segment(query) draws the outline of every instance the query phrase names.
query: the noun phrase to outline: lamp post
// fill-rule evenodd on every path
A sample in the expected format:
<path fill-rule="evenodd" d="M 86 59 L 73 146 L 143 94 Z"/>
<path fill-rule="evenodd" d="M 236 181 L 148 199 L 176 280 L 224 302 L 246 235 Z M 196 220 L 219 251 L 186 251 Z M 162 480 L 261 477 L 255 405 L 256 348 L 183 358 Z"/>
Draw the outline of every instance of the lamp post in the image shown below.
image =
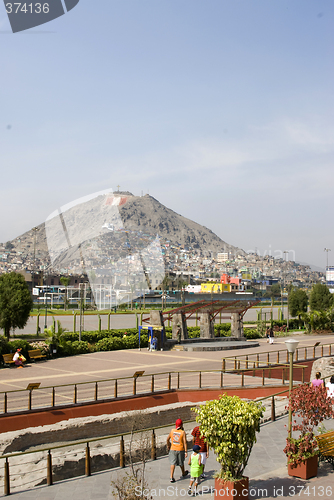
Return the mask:
<path fill-rule="evenodd" d="M 287 332 L 289 329 L 289 294 L 287 294 Z M 287 258 L 286 262 L 287 262 L 289 257 L 288 256 L 289 252 L 288 251 L 284 251 L 283 254 L 287 256 Z M 288 285 L 287 288 L 288 290 Z"/>
<path fill-rule="evenodd" d="M 47 329 L 47 293 L 45 290 L 45 318 L 44 329 Z"/>
<path fill-rule="evenodd" d="M 32 230 L 34 234 L 34 238 L 33 255 L 33 269 L 32 284 L 32 288 L 36 287 L 35 286 L 35 274 L 36 274 L 35 270 L 36 266 L 35 267 L 36 257 L 36 234 L 38 230 L 39 232 L 39 227 L 35 226 L 37 227 L 33 227 Z"/>
<path fill-rule="evenodd" d="M 83 323 L 84 305 L 84 301 L 85 285 L 84 283 L 79 283 L 79 289 L 80 309 L 80 315 L 79 334 L 79 341 L 81 341 L 81 337 L 83 329 Z M 100 304 L 101 302 L 101 288 L 100 290 Z"/>
<path fill-rule="evenodd" d="M 328 267 L 328 252 L 332 250 L 328 248 L 324 248 L 324 251 L 327 252 L 327 258 L 326 263 L 327 261 L 326 270 Z"/>
<path fill-rule="evenodd" d="M 293 359 L 294 353 L 299 343 L 299 341 L 293 339 L 285 340 L 285 344 L 287 349 L 289 353 L 289 362 L 290 360 L 289 369 L 289 399 L 290 397 L 293 386 Z M 291 438 L 292 420 L 292 411 L 290 407 L 289 409 L 288 426 L 288 437 Z"/>

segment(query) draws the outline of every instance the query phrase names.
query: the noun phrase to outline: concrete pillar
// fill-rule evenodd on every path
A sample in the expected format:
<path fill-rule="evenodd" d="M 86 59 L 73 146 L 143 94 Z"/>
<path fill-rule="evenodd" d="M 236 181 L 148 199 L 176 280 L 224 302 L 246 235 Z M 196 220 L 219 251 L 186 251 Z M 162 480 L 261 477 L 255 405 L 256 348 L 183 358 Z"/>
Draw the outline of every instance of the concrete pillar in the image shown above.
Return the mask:
<path fill-rule="evenodd" d="M 172 326 L 172 339 L 183 341 L 182 340 L 188 339 L 188 335 L 186 319 L 184 311 L 173 315 Z"/>
<path fill-rule="evenodd" d="M 163 326 L 164 326 L 163 320 L 162 311 L 156 310 L 151 310 L 150 313 L 150 325 Z"/>
<path fill-rule="evenodd" d="M 238 338 L 244 338 L 243 323 L 243 319 L 239 313 L 231 313 L 231 337 Z"/>
<path fill-rule="evenodd" d="M 200 337 L 203 338 L 214 338 L 214 324 L 212 320 L 211 322 L 210 313 L 208 312 L 202 312 L 200 316 Z"/>
<path fill-rule="evenodd" d="M 155 326 L 160 326 L 164 327 L 164 325 L 162 311 L 156 310 L 151 310 L 150 313 L 150 325 Z M 166 338 L 165 329 L 163 329 L 163 331 L 162 340 L 160 332 L 157 336 L 158 342 L 158 350 L 163 349 L 166 347 Z"/>

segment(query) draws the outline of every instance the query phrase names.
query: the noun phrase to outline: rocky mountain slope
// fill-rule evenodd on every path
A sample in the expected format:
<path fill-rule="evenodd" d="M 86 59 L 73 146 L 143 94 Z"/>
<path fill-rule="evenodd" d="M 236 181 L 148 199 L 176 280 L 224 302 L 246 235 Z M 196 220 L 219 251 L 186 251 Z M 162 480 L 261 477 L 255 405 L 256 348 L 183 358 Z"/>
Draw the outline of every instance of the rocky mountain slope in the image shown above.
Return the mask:
<path fill-rule="evenodd" d="M 121 219 L 125 228 L 131 231 L 140 231 L 144 233 L 159 235 L 163 243 L 169 242 L 171 245 L 175 245 L 192 250 L 203 255 L 212 255 L 216 257 L 217 252 L 231 252 L 235 254 L 244 254 L 244 251 L 225 242 L 209 229 L 176 213 L 162 204 L 150 195 L 141 196 L 134 196 L 128 192 L 116 192 L 113 196 L 113 205 L 117 205 Z M 8 249 L 14 250 L 17 255 L 28 256 L 33 259 L 35 253 L 36 258 L 46 266 L 50 265 L 45 227 L 44 222 L 35 228 L 30 230 L 6 244 Z M 94 224 L 94 215 L 86 224 Z M 109 223 L 106 218 L 105 224 Z"/>
<path fill-rule="evenodd" d="M 154 232 L 166 241 L 202 252 L 204 255 L 212 252 L 215 257 L 217 252 L 229 251 L 234 253 L 245 253 L 236 247 L 225 242 L 209 229 L 195 222 L 180 215 L 163 205 L 157 200 L 148 194 L 142 197 L 131 196 L 124 205 L 120 206 L 120 215 L 124 225 L 127 229 L 134 230 L 140 230 L 144 232 Z"/>

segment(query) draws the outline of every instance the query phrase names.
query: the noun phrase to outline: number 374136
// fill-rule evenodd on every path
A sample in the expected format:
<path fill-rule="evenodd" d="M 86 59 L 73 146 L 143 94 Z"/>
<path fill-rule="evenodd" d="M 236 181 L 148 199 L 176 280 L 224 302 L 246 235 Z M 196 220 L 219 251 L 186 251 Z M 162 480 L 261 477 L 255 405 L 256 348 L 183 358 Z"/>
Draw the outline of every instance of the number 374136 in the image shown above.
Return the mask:
<path fill-rule="evenodd" d="M 50 8 L 48 3 L 13 3 L 7 3 L 6 6 L 6 10 L 8 14 L 12 14 L 12 13 L 16 14 L 20 12 L 27 13 L 27 14 L 32 13 L 40 14 L 44 13 L 45 14 L 49 13 Z"/>

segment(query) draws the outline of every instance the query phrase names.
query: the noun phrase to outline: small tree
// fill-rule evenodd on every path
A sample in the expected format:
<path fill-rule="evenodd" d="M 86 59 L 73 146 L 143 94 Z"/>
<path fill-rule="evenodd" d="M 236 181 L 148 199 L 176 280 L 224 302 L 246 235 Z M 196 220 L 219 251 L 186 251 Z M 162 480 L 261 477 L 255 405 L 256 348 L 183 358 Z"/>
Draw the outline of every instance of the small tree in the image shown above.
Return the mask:
<path fill-rule="evenodd" d="M 293 389 L 289 398 L 289 403 L 287 408 L 291 409 L 292 415 L 303 419 L 300 423 L 295 422 L 292 426 L 292 431 L 300 431 L 300 436 L 297 438 L 287 438 L 287 444 L 283 451 L 286 453 L 289 462 L 293 467 L 310 457 L 317 454 L 318 445 L 314 435 L 314 427 L 318 426 L 324 419 L 334 416 L 333 405 L 333 398 L 328 398 L 326 388 L 314 388 L 304 384 Z"/>
<path fill-rule="evenodd" d="M 18 328 L 23 329 L 29 318 L 30 312 L 33 306 L 33 302 L 26 283 L 23 276 L 14 272 L 0 275 L 0 327 L 3 328 L 7 340 L 9 340 L 11 328 Z"/>
<path fill-rule="evenodd" d="M 70 278 L 68 277 L 61 277 L 60 280 L 61 284 L 65 287 L 64 302 L 64 310 L 67 310 L 68 303 L 68 299 L 67 288 L 70 282 Z"/>
<path fill-rule="evenodd" d="M 67 330 L 68 329 L 62 327 L 60 322 L 61 321 L 57 320 L 57 332 L 54 325 L 52 325 L 48 328 L 44 330 L 45 337 L 48 344 L 53 345 L 57 347 L 60 345 L 65 346 L 66 342 L 63 337 L 63 335 Z"/>
<path fill-rule="evenodd" d="M 260 420 L 264 412 L 264 408 L 261 403 L 257 403 L 252 401 L 247 402 L 236 396 L 231 396 L 223 395 L 217 400 L 209 401 L 204 405 L 193 409 L 197 414 L 196 420 L 200 425 L 201 433 L 205 438 L 209 447 L 214 449 L 218 461 L 221 465 L 221 469 L 216 476 L 228 480 L 240 480 L 247 465 L 253 445 L 256 441 L 256 434 L 259 430 Z"/>
<path fill-rule="evenodd" d="M 307 312 L 308 301 L 308 297 L 305 291 L 300 289 L 296 289 L 291 291 L 288 298 L 289 309 L 291 316 L 298 316 L 299 326 L 301 325 L 301 315 Z"/>
<path fill-rule="evenodd" d="M 328 288 L 325 284 L 318 283 L 313 286 L 310 296 L 310 305 L 311 311 L 324 311 L 329 309 L 333 304 L 333 296 L 330 292 Z"/>
<path fill-rule="evenodd" d="M 281 295 L 281 288 L 280 284 L 277 283 L 270 286 L 270 290 L 264 294 L 271 298 L 271 307 L 273 307 L 275 298 L 280 297 Z"/>
<path fill-rule="evenodd" d="M 128 413 L 126 418 L 130 428 L 130 438 L 128 456 L 130 464 L 130 470 L 121 475 L 118 474 L 116 479 L 111 481 L 111 485 L 118 500 L 149 500 L 154 498 L 146 492 L 149 490 L 147 481 L 145 477 L 145 473 L 146 463 L 150 456 L 150 445 L 149 432 L 141 429 L 145 428 L 147 421 L 147 415 L 141 411 L 137 411 Z"/>

